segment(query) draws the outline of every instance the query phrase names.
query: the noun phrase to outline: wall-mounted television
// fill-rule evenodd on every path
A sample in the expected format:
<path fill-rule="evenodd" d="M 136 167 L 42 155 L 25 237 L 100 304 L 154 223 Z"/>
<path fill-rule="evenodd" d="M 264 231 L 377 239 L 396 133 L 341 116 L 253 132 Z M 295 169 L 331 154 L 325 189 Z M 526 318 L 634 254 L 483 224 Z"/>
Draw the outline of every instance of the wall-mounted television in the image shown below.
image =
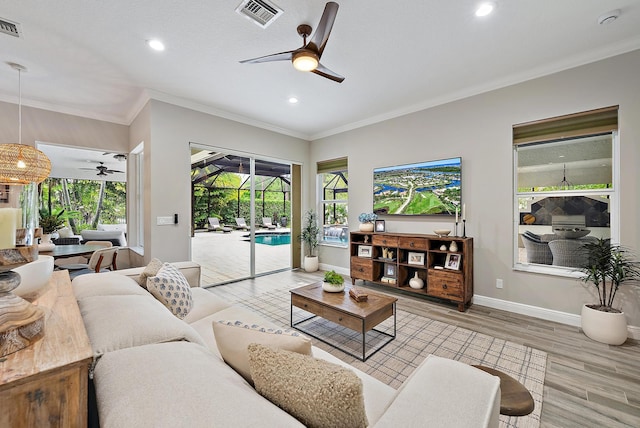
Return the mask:
<path fill-rule="evenodd" d="M 380 215 L 455 215 L 456 209 L 461 207 L 461 157 L 386 167 L 375 168 L 373 172 L 373 211 Z"/>

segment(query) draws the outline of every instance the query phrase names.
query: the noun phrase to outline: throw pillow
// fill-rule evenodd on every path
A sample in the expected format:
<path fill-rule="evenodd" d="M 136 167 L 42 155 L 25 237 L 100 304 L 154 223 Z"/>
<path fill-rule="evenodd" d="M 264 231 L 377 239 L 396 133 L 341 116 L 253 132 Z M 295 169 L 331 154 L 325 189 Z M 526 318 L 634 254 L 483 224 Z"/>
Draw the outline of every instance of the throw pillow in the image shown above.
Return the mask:
<path fill-rule="evenodd" d="M 249 368 L 248 345 L 252 343 L 257 343 L 312 356 L 311 340 L 294 330 L 288 329 L 270 328 L 254 324 L 246 324 L 241 321 L 230 321 L 222 320 L 212 324 L 214 334 L 217 347 L 224 361 L 249 382 L 253 384 Z"/>
<path fill-rule="evenodd" d="M 365 411 L 362 382 L 354 372 L 346 368 L 330 362 L 284 350 L 277 350 L 258 344 L 251 344 L 248 348 L 250 371 L 257 391 L 266 398 L 299 420 L 307 427 L 366 427 L 368 423 Z"/>
<path fill-rule="evenodd" d="M 73 234 L 72 230 L 68 227 L 64 227 L 62 228 L 57 230 L 58 234 L 60 238 L 70 238 L 74 235 Z"/>
<path fill-rule="evenodd" d="M 158 271 L 162 268 L 163 262 L 156 258 L 153 258 L 150 262 L 141 273 L 138 279 L 139 285 L 146 289 L 147 279 L 156 275 Z"/>
<path fill-rule="evenodd" d="M 193 305 L 192 295 L 189 283 L 179 270 L 169 263 L 164 263 L 161 269 L 157 272 L 156 276 L 147 278 L 147 288 L 154 296 L 158 300 L 166 306 L 173 314 L 182 319 L 188 314 Z"/>

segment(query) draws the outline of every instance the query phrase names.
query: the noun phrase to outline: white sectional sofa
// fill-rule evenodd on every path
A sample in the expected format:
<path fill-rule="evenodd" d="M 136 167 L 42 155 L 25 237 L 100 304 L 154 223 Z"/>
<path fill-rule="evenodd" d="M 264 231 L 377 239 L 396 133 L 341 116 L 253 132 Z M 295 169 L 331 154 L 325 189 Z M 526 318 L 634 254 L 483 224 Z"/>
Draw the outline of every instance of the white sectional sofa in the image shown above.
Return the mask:
<path fill-rule="evenodd" d="M 94 361 L 91 372 L 95 389 L 100 426 L 109 427 L 281 427 L 303 426 L 301 422 L 263 397 L 221 358 L 211 324 L 223 320 L 238 320 L 278 328 L 256 314 L 243 308 L 232 306 L 200 287 L 200 267 L 192 262 L 174 263 L 190 282 L 194 305 L 184 320 L 180 320 L 135 281 L 144 268 L 134 268 L 116 272 L 83 275 L 73 279 L 73 287 L 94 352 Z M 312 347 L 313 357 L 351 369 L 361 381 L 368 427 L 497 427 L 500 401 L 499 379 L 484 372 L 456 361 L 430 356 L 419 366 L 405 383 L 397 390 L 354 368 L 319 348 Z M 325 426 L 344 426 L 338 422 Z"/>

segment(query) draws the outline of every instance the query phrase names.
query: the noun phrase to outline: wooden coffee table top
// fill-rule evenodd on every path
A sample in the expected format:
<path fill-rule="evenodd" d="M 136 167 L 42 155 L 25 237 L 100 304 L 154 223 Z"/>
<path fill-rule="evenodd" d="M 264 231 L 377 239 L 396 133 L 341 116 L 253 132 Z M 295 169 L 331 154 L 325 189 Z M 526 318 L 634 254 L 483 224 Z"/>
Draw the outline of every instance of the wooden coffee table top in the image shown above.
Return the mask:
<path fill-rule="evenodd" d="M 534 401 L 529 391 L 522 384 L 512 377 L 501 371 L 491 368 L 479 365 L 473 365 L 475 367 L 500 378 L 501 402 L 500 409 L 500 413 L 504 415 L 515 416 L 526 416 L 534 410 Z"/>
<path fill-rule="evenodd" d="M 365 319 L 371 315 L 387 308 L 398 300 L 397 298 L 377 293 L 367 290 L 368 300 L 363 302 L 357 302 L 349 296 L 349 286 L 346 286 L 344 291 L 335 293 L 331 292 L 327 292 L 322 289 L 322 281 L 290 290 L 291 294 L 305 298 L 334 309 L 340 310 L 346 313 Z"/>

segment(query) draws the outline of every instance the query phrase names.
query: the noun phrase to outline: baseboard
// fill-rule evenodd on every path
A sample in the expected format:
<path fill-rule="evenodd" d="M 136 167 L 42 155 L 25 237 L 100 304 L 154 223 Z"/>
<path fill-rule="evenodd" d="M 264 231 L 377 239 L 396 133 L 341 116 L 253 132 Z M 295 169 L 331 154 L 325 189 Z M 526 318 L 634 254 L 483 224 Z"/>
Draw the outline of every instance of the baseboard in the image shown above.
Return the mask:
<path fill-rule="evenodd" d="M 333 270 L 337 273 L 349 277 L 350 273 L 350 272 L 349 268 L 347 268 L 320 263 L 319 265 L 319 269 L 323 271 L 329 271 Z"/>

